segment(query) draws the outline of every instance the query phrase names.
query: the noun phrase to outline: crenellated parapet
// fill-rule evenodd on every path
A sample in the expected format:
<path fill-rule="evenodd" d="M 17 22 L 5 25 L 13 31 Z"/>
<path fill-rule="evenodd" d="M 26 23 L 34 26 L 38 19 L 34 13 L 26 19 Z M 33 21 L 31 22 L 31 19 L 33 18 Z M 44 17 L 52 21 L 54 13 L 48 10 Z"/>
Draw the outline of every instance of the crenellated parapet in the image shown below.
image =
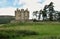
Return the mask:
<path fill-rule="evenodd" d="M 15 12 L 15 20 L 20 21 L 24 21 L 29 20 L 29 13 L 28 9 L 24 10 L 25 9 L 21 9 L 21 10 L 17 8 Z"/>

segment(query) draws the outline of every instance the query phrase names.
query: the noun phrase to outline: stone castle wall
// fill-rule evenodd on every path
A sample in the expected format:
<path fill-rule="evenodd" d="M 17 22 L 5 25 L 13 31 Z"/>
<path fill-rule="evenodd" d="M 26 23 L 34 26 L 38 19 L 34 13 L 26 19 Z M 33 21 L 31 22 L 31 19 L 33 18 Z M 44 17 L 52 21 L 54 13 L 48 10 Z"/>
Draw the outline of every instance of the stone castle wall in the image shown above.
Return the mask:
<path fill-rule="evenodd" d="M 25 21 L 29 20 L 29 13 L 28 9 L 24 10 L 24 9 L 19 10 L 18 8 L 15 12 L 15 20 L 18 21 Z"/>

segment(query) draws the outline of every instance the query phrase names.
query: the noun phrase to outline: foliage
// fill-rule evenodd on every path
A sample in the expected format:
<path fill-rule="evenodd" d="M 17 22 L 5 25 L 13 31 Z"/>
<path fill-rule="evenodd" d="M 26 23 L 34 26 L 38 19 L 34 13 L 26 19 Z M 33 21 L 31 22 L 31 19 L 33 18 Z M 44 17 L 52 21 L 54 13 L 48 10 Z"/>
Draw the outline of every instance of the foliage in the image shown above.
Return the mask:
<path fill-rule="evenodd" d="M 42 15 L 42 19 L 43 21 L 48 21 L 49 20 L 49 21 L 59 21 L 60 18 L 59 11 L 56 11 L 54 10 L 54 5 L 53 5 L 53 2 L 50 2 L 50 4 L 44 6 L 44 8 L 41 10 L 37 12 L 36 11 L 32 13 L 35 13 L 36 18 L 33 20 L 34 21 L 35 19 L 38 18 L 39 21 L 41 19 L 41 15 Z M 39 16 L 36 15 L 39 14 Z M 57 17 L 57 16 L 59 16 Z M 58 15 L 57 14 L 58 14 Z M 58 18 L 59 17 L 59 18 Z"/>
<path fill-rule="evenodd" d="M 4 38 L 2 39 L 6 38 L 7 39 L 34 39 L 35 38 L 36 39 L 44 37 L 45 38 L 44 36 L 47 36 L 48 39 L 48 36 L 52 36 L 51 37 L 60 35 L 60 23 L 58 22 L 34 22 L 30 23 L 28 22 L 24 22 L 26 23 L 22 23 L 10 24 L 5 24 L 1 26 L 0 27 L 0 39 Z"/>
<path fill-rule="evenodd" d="M 15 39 L 16 38 L 17 39 L 17 37 L 20 37 L 23 36 L 21 37 L 33 35 L 37 35 L 39 34 L 33 31 L 29 31 L 23 30 L 18 31 L 10 30 L 9 31 L 5 30 L 0 30 L 0 39 Z"/>
<path fill-rule="evenodd" d="M 2 24 L 11 23 L 9 22 L 15 18 L 9 17 L 0 17 L 0 24 Z"/>

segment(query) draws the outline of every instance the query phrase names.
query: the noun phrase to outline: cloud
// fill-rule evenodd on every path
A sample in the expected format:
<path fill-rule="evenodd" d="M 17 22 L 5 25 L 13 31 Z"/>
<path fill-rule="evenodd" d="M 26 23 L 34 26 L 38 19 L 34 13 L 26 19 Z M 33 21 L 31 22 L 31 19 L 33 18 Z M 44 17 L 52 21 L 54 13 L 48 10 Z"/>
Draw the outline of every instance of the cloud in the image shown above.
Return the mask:
<path fill-rule="evenodd" d="M 38 12 L 41 8 L 42 10 L 46 4 L 47 6 L 51 1 L 55 2 L 54 3 L 55 8 L 53 9 L 58 10 L 60 11 L 60 3 L 59 5 L 60 1 L 60 0 L 4 0 L 0 0 L 0 14 L 10 14 L 13 15 L 15 10 L 16 8 L 20 8 L 21 10 L 21 8 L 25 9 L 28 8 L 30 12 L 30 18 L 32 18 L 32 12 L 37 10 Z M 12 13 L 13 13 L 13 14 L 12 14 Z"/>
<path fill-rule="evenodd" d="M 60 11 L 60 0 L 54 0 L 53 3 L 54 1 L 55 10 L 56 10 Z"/>
<path fill-rule="evenodd" d="M 43 4 L 43 6 L 47 5 L 51 2 L 55 3 L 54 4 L 54 8 L 55 10 L 60 11 L 60 0 L 46 0 Z"/>
<path fill-rule="evenodd" d="M 5 8 L 9 7 L 13 7 L 17 8 L 15 7 L 20 8 L 28 8 L 32 11 L 33 10 L 38 10 L 42 8 L 42 5 L 37 2 L 39 2 L 43 3 L 45 1 L 43 0 L 0 0 L 0 8 Z M 2 4 L 2 5 L 1 6 L 1 4 Z"/>
<path fill-rule="evenodd" d="M 4 0 L 6 1 L 2 0 L 0 4 L 0 9 L 1 7 L 0 12 L 2 14 L 14 13 L 14 10 L 13 12 L 14 9 L 12 9 L 17 7 L 21 9 L 21 8 L 25 8 L 23 9 L 28 8 L 29 10 L 29 12 L 30 10 L 32 15 L 32 12 L 36 10 L 40 10 L 41 8 L 41 4 L 38 4 L 38 1 L 40 0 Z M 2 4 L 2 5 L 1 6 L 1 4 Z M 13 8 L 10 8 L 11 7 Z"/>
<path fill-rule="evenodd" d="M 40 0 L 37 2 L 43 4 L 46 0 Z"/>
<path fill-rule="evenodd" d="M 14 12 L 15 8 L 10 7 L 8 8 L 0 8 L 0 15 L 13 15 L 13 17 L 15 13 Z"/>
<path fill-rule="evenodd" d="M 23 3 L 19 3 L 20 0 L 0 0 L 0 8 L 12 7 L 16 7 L 14 8 L 18 7 L 22 7 L 24 4 Z"/>
<path fill-rule="evenodd" d="M 33 11 L 38 11 L 43 8 L 43 7 L 41 3 L 37 3 L 41 1 L 42 2 L 44 1 L 40 0 L 21 0 L 22 3 L 26 3 L 25 4 L 22 8 L 26 9 L 27 7 L 29 9 L 30 13 L 30 18 L 32 18 L 32 15 Z"/>
<path fill-rule="evenodd" d="M 21 1 L 19 0 L 0 0 L 0 15 L 13 15 L 14 17 L 15 13 L 14 11 L 16 10 L 16 8 L 24 6 L 24 3 L 18 1 Z"/>

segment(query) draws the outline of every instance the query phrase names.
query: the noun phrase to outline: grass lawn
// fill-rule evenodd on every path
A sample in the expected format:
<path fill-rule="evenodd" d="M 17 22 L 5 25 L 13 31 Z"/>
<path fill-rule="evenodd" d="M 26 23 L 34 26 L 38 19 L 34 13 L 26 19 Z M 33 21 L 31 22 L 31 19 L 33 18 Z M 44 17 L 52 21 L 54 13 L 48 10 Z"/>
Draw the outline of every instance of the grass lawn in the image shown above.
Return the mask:
<path fill-rule="evenodd" d="M 15 24 L 4 24 L 0 26 L 0 33 L 2 35 L 1 37 L 3 37 L 5 34 L 7 37 L 10 37 L 10 39 L 13 39 L 12 37 L 14 37 L 14 39 L 39 39 L 45 36 L 46 37 L 49 36 L 50 37 L 50 36 L 59 36 L 60 35 L 60 23 L 59 22 L 39 22 L 39 23 L 36 23 L 36 22 L 35 23 L 15 23 Z M 19 32 L 18 34 L 17 32 Z M 26 31 L 27 33 L 25 33 Z M 31 33 L 33 33 L 32 35 Z M 24 33 L 22 34 L 22 33 Z M 36 33 L 38 33 L 36 34 Z M 23 34 L 25 34 L 23 35 Z M 34 34 L 35 33 L 35 34 Z M 31 35 L 30 34 L 31 34 Z"/>

